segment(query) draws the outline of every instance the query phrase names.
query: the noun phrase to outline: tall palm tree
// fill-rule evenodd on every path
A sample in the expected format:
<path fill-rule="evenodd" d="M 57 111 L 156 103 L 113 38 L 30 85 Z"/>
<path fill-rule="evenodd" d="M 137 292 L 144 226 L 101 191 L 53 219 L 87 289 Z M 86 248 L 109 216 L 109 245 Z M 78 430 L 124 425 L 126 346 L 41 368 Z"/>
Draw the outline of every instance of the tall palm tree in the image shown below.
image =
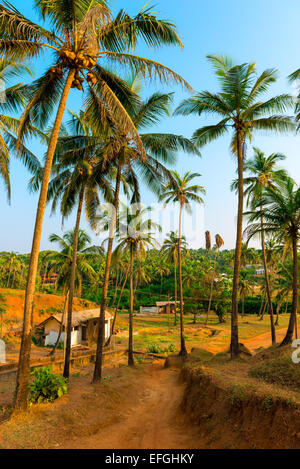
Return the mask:
<path fill-rule="evenodd" d="M 104 340 L 105 311 L 110 274 L 111 259 L 113 248 L 113 240 L 119 206 L 119 197 L 122 174 L 126 174 L 128 183 L 134 188 L 132 200 L 133 204 L 140 201 L 139 180 L 143 178 L 148 187 L 157 193 L 164 180 L 170 180 L 172 174 L 163 166 L 167 163 L 172 164 L 175 160 L 175 152 L 180 150 L 194 154 L 200 154 L 195 146 L 186 138 L 180 135 L 157 133 L 142 133 L 143 129 L 157 125 L 163 116 L 169 116 L 170 112 L 169 108 L 172 101 L 172 94 L 156 93 L 143 102 L 140 98 L 134 105 L 128 102 L 124 104 L 136 128 L 140 133 L 139 135 L 146 153 L 141 152 L 139 146 L 134 143 L 129 135 L 124 135 L 124 131 L 116 130 L 111 132 L 104 153 L 115 162 L 117 169 L 113 207 L 113 216 L 111 220 L 107 251 L 105 272 L 102 293 L 99 322 L 99 330 L 95 368 L 93 382 L 99 382 L 101 378 L 103 360 L 102 355 Z M 127 81 L 129 87 L 132 92 L 137 92 L 139 85 L 138 81 L 139 75 L 133 74 Z M 88 119 L 92 121 L 96 128 L 94 115 L 97 115 L 97 107 L 93 101 L 87 112 Z"/>
<path fill-rule="evenodd" d="M 25 299 L 23 332 L 20 353 L 15 400 L 16 408 L 26 408 L 30 365 L 31 331 L 31 320 L 34 298 L 37 267 L 44 214 L 53 159 L 66 104 L 71 88 L 83 90 L 83 85 L 91 89 L 92 95 L 97 91 L 100 97 L 98 101 L 98 110 L 106 119 L 108 107 L 116 123 L 142 145 L 133 123 L 120 101 L 119 96 L 127 92 L 120 80 L 102 66 L 101 59 L 111 64 L 120 64 L 125 67 L 138 71 L 149 77 L 154 76 L 158 77 L 163 81 L 169 79 L 188 87 L 187 83 L 176 73 L 156 62 L 130 53 L 141 39 L 150 47 L 166 44 L 182 46 L 174 25 L 167 21 L 159 20 L 151 10 L 145 8 L 132 18 L 122 10 L 114 18 L 105 0 L 53 0 L 35 0 L 34 4 L 45 24 L 51 24 L 49 30 L 27 18 L 14 7 L 5 1 L 0 2 L 0 45 L 1 55 L 14 60 L 22 61 L 39 56 L 47 51 L 53 53 L 53 63 L 45 73 L 32 84 L 29 94 L 29 102 L 21 119 L 19 130 L 19 143 L 21 143 L 29 125 L 33 123 L 42 128 L 59 101 L 57 113 L 49 142 L 40 193 L 33 239 Z M 114 92 L 111 85 L 118 86 L 119 92 Z"/>
<path fill-rule="evenodd" d="M 292 309 L 289 324 L 286 335 L 281 345 L 285 345 L 291 343 L 296 323 L 298 303 L 298 243 L 300 235 L 300 188 L 296 189 L 293 179 L 287 178 L 278 185 L 278 190 L 270 187 L 265 188 L 262 200 L 257 203 L 256 209 L 262 205 L 262 212 L 255 210 L 249 216 L 250 222 L 254 222 L 246 229 L 246 234 L 248 239 L 264 230 L 267 235 L 270 234 L 282 240 L 288 240 L 292 243 L 293 273 L 293 283 L 292 288 L 293 292 Z M 263 215 L 264 222 L 263 226 L 259 223 L 254 223 L 262 217 Z"/>
<path fill-rule="evenodd" d="M 233 131 L 231 150 L 237 158 L 238 174 L 238 206 L 237 229 L 232 296 L 231 333 L 231 357 L 237 357 L 239 353 L 238 330 L 238 291 L 243 223 L 244 189 L 243 179 L 244 165 L 246 154 L 246 142 L 251 139 L 254 132 L 258 130 L 278 132 L 283 132 L 294 130 L 295 126 L 291 118 L 282 115 L 292 104 L 292 98 L 285 94 L 262 101 L 262 96 L 276 80 L 277 73 L 274 69 L 266 70 L 259 76 L 257 76 L 255 63 L 236 65 L 228 58 L 220 56 L 207 56 L 214 68 L 222 91 L 218 93 L 212 93 L 208 91 L 201 92 L 183 102 L 176 110 L 176 114 L 187 115 L 196 114 L 200 116 L 204 114 L 217 116 L 221 120 L 215 124 L 205 126 L 195 131 L 193 138 L 197 145 L 202 146 L 225 135 L 230 131 Z"/>
<path fill-rule="evenodd" d="M 182 276 L 182 253 L 181 249 L 182 235 L 182 217 L 184 209 L 191 213 L 191 202 L 194 202 L 204 204 L 203 200 L 198 193 L 205 194 L 205 190 L 202 186 L 190 183 L 195 179 L 201 176 L 199 173 L 186 172 L 182 178 L 176 171 L 172 171 L 173 178 L 175 179 L 165 186 L 164 191 L 160 196 L 160 200 L 164 200 L 166 205 L 170 203 L 179 203 L 179 225 L 178 248 L 179 287 L 180 301 L 180 316 L 181 338 L 181 349 L 179 355 L 185 357 L 187 354 L 184 335 L 184 317 L 183 319 L 184 310 Z"/>
<path fill-rule="evenodd" d="M 174 317 L 174 325 L 177 326 L 177 299 L 178 295 L 177 280 L 178 255 L 179 236 L 177 232 L 172 231 L 165 240 L 162 247 L 162 250 L 166 257 L 169 263 L 173 263 L 174 267 L 174 298 L 175 302 Z M 182 236 L 181 243 L 181 250 L 185 250 L 187 246 L 186 240 L 184 236 Z"/>
<path fill-rule="evenodd" d="M 244 194 L 247 198 L 247 207 L 252 206 L 262 199 L 264 187 L 270 187 L 276 190 L 276 184 L 288 176 L 285 170 L 277 168 L 277 164 L 281 161 L 285 159 L 284 155 L 276 153 L 266 156 L 262 151 L 257 148 L 254 148 L 254 157 L 245 162 L 245 170 L 250 175 L 244 178 L 244 185 L 245 187 Z M 273 346 L 276 342 L 276 338 L 274 322 L 273 308 L 270 288 L 270 284 L 268 266 L 266 254 L 266 246 L 264 229 L 261 229 L 261 243 L 263 262 L 265 274 L 266 291 L 268 300 L 269 311 L 271 326 L 271 336 Z M 238 189 L 238 181 L 234 181 L 231 188 Z M 261 218 L 261 222 L 262 228 L 264 221 L 262 215 Z M 260 206 L 260 211 L 262 211 L 262 206 Z"/>
<path fill-rule="evenodd" d="M 134 278 L 134 260 L 145 257 L 147 249 L 157 247 L 157 243 L 153 236 L 152 229 L 156 230 L 161 228 L 149 218 L 144 218 L 148 210 L 141 207 L 134 213 L 129 208 L 121 213 L 118 225 L 118 244 L 115 250 L 115 255 L 129 253 L 130 263 L 129 271 L 130 287 L 129 327 L 128 363 L 129 366 L 134 366 L 133 345 L 133 325 L 134 303 L 134 286 L 133 282 Z"/>

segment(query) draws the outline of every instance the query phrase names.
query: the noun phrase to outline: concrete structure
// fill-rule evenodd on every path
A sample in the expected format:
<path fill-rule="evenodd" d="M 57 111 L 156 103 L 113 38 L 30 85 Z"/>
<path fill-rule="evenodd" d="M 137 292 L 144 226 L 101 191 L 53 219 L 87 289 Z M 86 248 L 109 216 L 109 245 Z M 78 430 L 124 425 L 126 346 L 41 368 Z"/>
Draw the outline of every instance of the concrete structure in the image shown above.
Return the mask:
<path fill-rule="evenodd" d="M 159 314 L 159 309 L 158 307 L 148 306 L 145 307 L 141 306 L 140 309 L 140 314 Z"/>
<path fill-rule="evenodd" d="M 88 345 L 97 340 L 98 332 L 98 321 L 100 312 L 100 308 L 97 309 L 81 311 L 72 313 L 72 322 L 71 345 L 73 347 L 79 345 Z M 42 329 L 44 342 L 44 346 L 51 346 L 55 345 L 59 334 L 62 318 L 62 314 L 53 314 L 36 327 Z M 105 341 L 109 338 L 111 331 L 111 323 L 113 316 L 110 311 L 106 311 L 105 318 Z M 60 337 L 60 342 L 64 343 L 65 333 L 65 325 L 63 331 Z"/>

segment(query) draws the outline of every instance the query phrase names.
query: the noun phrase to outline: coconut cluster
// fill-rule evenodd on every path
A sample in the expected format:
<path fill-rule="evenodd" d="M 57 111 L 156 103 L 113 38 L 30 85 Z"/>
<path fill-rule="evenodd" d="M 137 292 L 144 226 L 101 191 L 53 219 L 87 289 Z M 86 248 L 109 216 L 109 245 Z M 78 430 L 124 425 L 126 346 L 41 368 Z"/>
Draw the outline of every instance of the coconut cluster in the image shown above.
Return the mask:
<path fill-rule="evenodd" d="M 80 76 L 80 70 L 85 69 L 89 70 L 87 77 L 88 82 L 92 84 L 97 84 L 97 76 L 93 73 L 92 68 L 96 65 L 96 61 L 88 54 L 81 51 L 76 54 L 74 51 L 65 50 L 60 53 L 60 57 L 55 67 L 51 67 L 50 71 L 53 76 L 57 76 L 59 78 L 63 78 L 63 72 L 64 68 L 75 68 L 75 74 L 72 86 L 72 88 L 76 88 L 79 90 L 83 90 L 83 86 L 84 78 Z"/>

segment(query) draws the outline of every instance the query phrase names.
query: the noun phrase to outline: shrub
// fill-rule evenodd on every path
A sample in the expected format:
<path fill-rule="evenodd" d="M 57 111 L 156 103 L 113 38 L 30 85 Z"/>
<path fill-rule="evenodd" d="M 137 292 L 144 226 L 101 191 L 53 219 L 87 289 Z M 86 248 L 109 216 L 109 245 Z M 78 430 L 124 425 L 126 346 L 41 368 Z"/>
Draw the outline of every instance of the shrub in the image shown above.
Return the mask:
<path fill-rule="evenodd" d="M 30 394 L 29 398 L 31 403 L 51 402 L 67 393 L 68 389 L 67 383 L 66 379 L 61 376 L 56 374 L 48 367 L 42 367 L 34 370 L 31 374 L 35 379 L 30 383 Z"/>
<path fill-rule="evenodd" d="M 172 353 L 176 352 L 177 349 L 175 344 L 173 343 L 171 343 L 168 348 L 168 351 Z"/>
<path fill-rule="evenodd" d="M 170 352 L 172 353 L 176 352 L 177 349 L 175 344 L 174 343 L 170 343 L 168 347 L 162 348 L 160 345 L 156 344 L 152 344 L 148 345 L 147 350 L 148 353 L 152 353 L 156 354 L 161 353 L 166 353 Z"/>
<path fill-rule="evenodd" d="M 163 351 L 162 349 L 159 345 L 155 344 L 150 344 L 149 346 L 148 344 L 147 351 L 148 353 L 152 353 L 156 354 L 164 352 Z"/>

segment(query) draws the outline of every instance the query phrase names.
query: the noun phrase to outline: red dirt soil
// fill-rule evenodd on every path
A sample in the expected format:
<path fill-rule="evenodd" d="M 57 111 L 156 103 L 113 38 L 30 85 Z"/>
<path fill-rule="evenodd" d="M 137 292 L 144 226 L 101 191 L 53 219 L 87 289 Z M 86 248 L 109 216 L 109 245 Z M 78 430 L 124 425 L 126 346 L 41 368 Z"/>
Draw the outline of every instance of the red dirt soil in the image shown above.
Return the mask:
<path fill-rule="evenodd" d="M 65 298 L 63 296 L 51 295 L 53 294 L 36 293 L 35 297 L 34 320 L 35 324 L 41 322 L 52 313 L 56 312 L 49 309 L 53 308 L 60 312 L 64 305 Z M 6 311 L 4 320 L 8 319 L 12 321 L 22 321 L 24 309 L 24 291 L 22 290 L 0 289 L 0 295 L 4 297 L 3 302 L 6 306 Z M 74 311 L 79 311 L 83 309 L 94 308 L 95 304 L 89 301 L 76 298 L 74 298 Z"/>
<path fill-rule="evenodd" d="M 87 438 L 77 438 L 63 443 L 62 448 L 75 449 L 79 448 L 100 449 L 171 449 L 200 448 L 199 428 L 187 423 L 180 409 L 180 404 L 183 398 L 185 385 L 179 381 L 179 375 L 178 371 L 163 369 L 162 362 L 145 367 L 145 372 L 134 377 L 134 386 L 138 387 L 139 391 L 130 392 L 129 400 L 120 408 L 117 423 L 101 428 L 98 432 Z"/>

